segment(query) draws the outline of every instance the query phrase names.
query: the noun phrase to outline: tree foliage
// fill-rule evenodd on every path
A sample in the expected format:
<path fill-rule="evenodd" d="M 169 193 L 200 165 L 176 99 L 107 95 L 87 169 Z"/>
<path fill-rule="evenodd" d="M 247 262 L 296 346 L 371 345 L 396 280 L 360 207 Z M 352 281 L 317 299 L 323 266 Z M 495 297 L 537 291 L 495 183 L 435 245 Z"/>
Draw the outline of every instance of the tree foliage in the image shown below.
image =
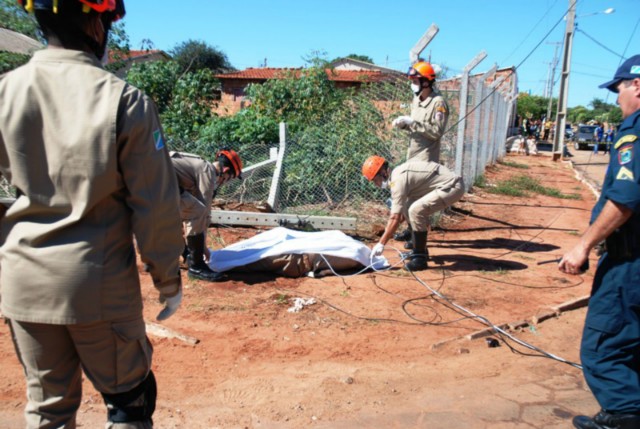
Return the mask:
<path fill-rule="evenodd" d="M 203 69 L 190 73 L 180 73 L 180 67 L 176 61 L 137 63 L 130 69 L 127 75 L 127 81 L 142 90 L 156 102 L 167 138 L 180 150 L 193 149 L 194 142 L 200 133 L 200 127 L 208 123 L 214 116 L 213 109 L 217 103 L 219 82 L 214 76 L 212 71 Z"/>
<path fill-rule="evenodd" d="M 252 108 L 257 110 L 262 115 L 272 118 L 278 122 L 287 122 L 290 130 L 294 133 L 308 125 L 320 121 L 338 107 L 344 100 L 347 95 L 347 91 L 339 90 L 329 78 L 322 62 L 320 67 L 313 67 L 297 71 L 291 71 L 279 78 L 269 80 L 263 84 L 253 84 L 248 87 L 247 94 L 252 103 Z"/>
<path fill-rule="evenodd" d="M 169 52 L 173 59 L 179 64 L 181 73 L 192 71 L 197 71 L 203 69 L 207 69 L 215 73 L 221 73 L 226 71 L 233 70 L 233 66 L 229 62 L 226 54 L 220 50 L 207 44 L 203 41 L 189 40 L 177 45 Z"/>
<path fill-rule="evenodd" d="M 30 58 L 29 55 L 7 52 L 0 52 L 0 74 L 2 74 L 12 70 L 28 62 Z"/>
<path fill-rule="evenodd" d="M 549 99 L 545 97 L 534 95 L 530 95 L 526 93 L 521 93 L 518 95 L 517 106 L 517 112 L 520 117 L 532 119 L 541 119 L 546 116 L 549 103 Z M 557 101 L 553 98 L 551 109 L 551 117 L 555 117 L 557 109 Z"/>
<path fill-rule="evenodd" d="M 332 63 L 338 61 L 342 59 L 352 59 L 356 60 L 373 64 L 375 64 L 372 58 L 368 56 L 364 55 L 354 54 L 349 54 L 348 56 L 342 57 L 335 58 L 335 59 L 331 61 Z"/>
<path fill-rule="evenodd" d="M 15 0 L 0 0 L 0 27 L 8 29 L 25 35 L 44 43 L 44 40 L 33 15 L 27 14 Z"/>
<path fill-rule="evenodd" d="M 574 124 L 594 122 L 607 123 L 614 125 L 619 125 L 622 121 L 622 114 L 621 110 L 617 105 L 606 103 L 602 100 L 595 97 L 589 104 L 592 108 L 588 108 L 584 106 L 577 106 L 573 108 L 569 108 L 567 114 L 567 120 Z"/>
<path fill-rule="evenodd" d="M 567 109 L 567 122 L 573 124 L 586 123 L 595 121 L 603 123 L 619 124 L 622 120 L 622 114 L 620 108 L 613 104 L 606 103 L 601 99 L 595 98 L 588 104 L 591 108 L 583 106 L 578 106 Z M 519 117 L 534 119 L 542 119 L 546 114 L 548 107 L 549 99 L 541 96 L 531 95 L 521 92 L 518 96 L 517 110 Z M 557 99 L 553 98 L 551 105 L 551 118 L 555 119 L 557 110 Z"/>

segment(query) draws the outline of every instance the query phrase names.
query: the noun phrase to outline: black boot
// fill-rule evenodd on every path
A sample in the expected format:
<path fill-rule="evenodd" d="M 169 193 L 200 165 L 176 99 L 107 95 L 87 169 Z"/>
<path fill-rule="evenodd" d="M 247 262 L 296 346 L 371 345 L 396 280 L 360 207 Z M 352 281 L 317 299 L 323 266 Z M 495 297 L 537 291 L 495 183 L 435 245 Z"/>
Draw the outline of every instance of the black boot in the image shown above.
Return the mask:
<path fill-rule="evenodd" d="M 427 240 L 427 231 L 412 231 L 412 240 L 414 244 L 414 248 L 410 251 L 409 262 L 405 263 L 405 268 L 411 271 L 417 271 L 427 269 L 428 251 L 426 246 Z"/>
<path fill-rule="evenodd" d="M 395 234 L 394 234 L 393 238 L 397 241 L 410 241 L 412 236 L 412 231 L 410 226 L 403 231 Z"/>
<path fill-rule="evenodd" d="M 188 265 L 189 256 L 190 254 L 189 248 L 185 243 L 185 246 L 182 253 L 183 263 Z"/>
<path fill-rule="evenodd" d="M 205 237 L 203 233 L 191 236 L 187 236 L 187 245 L 189 250 L 188 265 L 188 276 L 195 279 L 214 282 L 222 280 L 224 274 L 212 271 L 204 260 L 204 255 Z"/>
<path fill-rule="evenodd" d="M 603 410 L 602 410 L 592 418 L 585 416 L 577 416 L 573 418 L 573 424 L 575 428 L 582 429 L 640 429 L 640 415 L 630 414 L 611 414 Z"/>

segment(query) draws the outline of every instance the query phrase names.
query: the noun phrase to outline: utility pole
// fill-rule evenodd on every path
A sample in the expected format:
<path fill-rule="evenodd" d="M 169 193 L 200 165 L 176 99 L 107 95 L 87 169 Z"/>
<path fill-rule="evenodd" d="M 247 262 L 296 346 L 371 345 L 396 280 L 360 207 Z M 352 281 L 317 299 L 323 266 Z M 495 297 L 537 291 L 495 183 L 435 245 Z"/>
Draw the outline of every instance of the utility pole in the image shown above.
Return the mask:
<path fill-rule="evenodd" d="M 561 159 L 564 151 L 564 134 L 566 121 L 568 89 L 571 60 L 571 54 L 574 34 L 575 30 L 576 0 L 569 0 L 569 9 L 567 15 L 567 22 L 563 50 L 563 58 L 562 69 L 558 102 L 555 132 L 553 143 L 553 160 L 557 160 Z"/>
<path fill-rule="evenodd" d="M 558 48 L 561 43 L 559 42 L 546 42 L 555 45 L 554 56 L 552 63 L 550 64 L 551 68 L 548 85 L 548 95 L 549 100 L 548 105 L 546 116 L 547 121 L 551 116 L 551 112 L 553 93 L 554 84 L 555 72 L 558 62 Z"/>

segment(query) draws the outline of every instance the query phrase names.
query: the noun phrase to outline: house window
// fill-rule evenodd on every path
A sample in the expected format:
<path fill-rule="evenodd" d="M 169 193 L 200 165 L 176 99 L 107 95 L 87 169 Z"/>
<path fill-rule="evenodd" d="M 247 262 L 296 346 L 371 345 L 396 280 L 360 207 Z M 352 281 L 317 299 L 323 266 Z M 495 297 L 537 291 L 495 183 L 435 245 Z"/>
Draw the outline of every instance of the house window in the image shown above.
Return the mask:
<path fill-rule="evenodd" d="M 242 88 L 233 88 L 232 92 L 233 96 L 233 101 L 238 101 L 243 99 L 245 94 L 243 86 Z"/>

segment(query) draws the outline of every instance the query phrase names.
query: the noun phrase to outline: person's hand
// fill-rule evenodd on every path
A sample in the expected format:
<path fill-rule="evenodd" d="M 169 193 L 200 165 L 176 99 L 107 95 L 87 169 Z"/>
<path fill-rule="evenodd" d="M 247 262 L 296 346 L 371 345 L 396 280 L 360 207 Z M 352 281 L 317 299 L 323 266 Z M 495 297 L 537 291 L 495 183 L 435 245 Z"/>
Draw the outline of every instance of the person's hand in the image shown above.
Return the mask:
<path fill-rule="evenodd" d="M 392 124 L 394 127 L 403 129 L 413 124 L 414 120 L 409 116 L 399 116 L 393 120 Z"/>
<path fill-rule="evenodd" d="M 588 267 L 588 258 L 589 250 L 584 247 L 580 242 L 569 252 L 563 256 L 558 265 L 558 269 L 563 272 L 569 274 L 582 274 Z"/>
<path fill-rule="evenodd" d="M 168 319 L 170 317 L 177 311 L 181 304 L 182 298 L 182 289 L 180 289 L 178 293 L 171 297 L 166 297 L 161 294 L 160 302 L 165 304 L 164 308 L 157 314 L 156 320 L 161 321 Z"/>
<path fill-rule="evenodd" d="M 379 242 L 372 248 L 371 252 L 371 256 L 372 258 L 375 257 L 380 256 L 383 252 L 385 245 Z"/>

